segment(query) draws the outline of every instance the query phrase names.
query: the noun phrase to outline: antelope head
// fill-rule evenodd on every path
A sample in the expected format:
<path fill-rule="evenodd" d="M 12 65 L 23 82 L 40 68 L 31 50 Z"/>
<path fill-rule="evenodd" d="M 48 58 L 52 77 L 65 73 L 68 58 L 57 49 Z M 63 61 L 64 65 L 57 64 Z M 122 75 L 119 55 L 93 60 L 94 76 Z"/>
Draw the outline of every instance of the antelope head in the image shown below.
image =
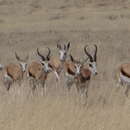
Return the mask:
<path fill-rule="evenodd" d="M 52 71 L 52 68 L 50 64 L 49 65 L 51 51 L 48 47 L 48 54 L 45 56 L 44 56 L 40 53 L 38 47 L 37 49 L 37 53 L 40 58 L 40 62 L 42 65 L 45 72 L 47 73 Z"/>
<path fill-rule="evenodd" d="M 23 72 L 27 71 L 26 70 L 27 64 L 27 62 L 29 58 L 28 54 L 24 59 L 22 59 L 18 56 L 16 52 L 15 51 L 15 56 L 17 60 L 18 60 Z"/>
<path fill-rule="evenodd" d="M 81 69 L 83 65 L 83 63 L 74 59 L 72 55 L 70 55 L 70 59 L 74 66 L 74 68 L 75 76 L 79 75 L 81 71 Z"/>
<path fill-rule="evenodd" d="M 61 61 L 65 61 L 67 57 L 67 54 L 69 50 L 70 46 L 70 41 L 66 46 L 65 43 L 63 47 L 59 44 L 57 44 L 57 48 L 59 49 L 59 56 Z"/>
<path fill-rule="evenodd" d="M 92 56 L 87 50 L 88 45 L 87 44 L 84 48 L 84 51 L 85 53 L 88 57 L 89 61 L 88 62 L 89 70 L 95 75 L 97 75 L 98 74 L 97 69 L 97 45 L 94 45 L 95 51 L 94 49 L 94 53 Z"/>

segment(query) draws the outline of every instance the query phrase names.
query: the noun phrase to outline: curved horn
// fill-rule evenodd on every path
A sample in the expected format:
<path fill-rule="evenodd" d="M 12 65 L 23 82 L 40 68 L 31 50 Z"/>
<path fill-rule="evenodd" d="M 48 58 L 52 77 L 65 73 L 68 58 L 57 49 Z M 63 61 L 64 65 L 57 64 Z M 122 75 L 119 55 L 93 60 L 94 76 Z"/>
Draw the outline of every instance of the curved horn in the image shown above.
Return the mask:
<path fill-rule="evenodd" d="M 72 62 L 78 63 L 80 61 L 75 60 L 73 56 L 70 54 L 70 58 Z"/>
<path fill-rule="evenodd" d="M 22 60 L 21 60 L 19 56 L 18 56 L 16 52 L 15 51 L 15 56 L 18 61 L 24 61 Z"/>
<path fill-rule="evenodd" d="M 70 42 L 68 42 L 67 47 L 67 52 L 69 50 L 70 46 Z"/>
<path fill-rule="evenodd" d="M 98 60 L 97 59 L 97 45 L 95 43 L 94 47 L 95 45 L 95 50 L 94 57 L 94 61 Z"/>
<path fill-rule="evenodd" d="M 88 53 L 86 49 L 88 46 L 87 44 L 84 48 L 84 51 L 86 55 L 90 58 L 90 61 L 93 61 L 93 57 Z"/>
<path fill-rule="evenodd" d="M 73 63 L 75 61 L 72 55 L 70 53 L 70 58 Z"/>
<path fill-rule="evenodd" d="M 38 56 L 40 56 L 43 61 L 45 61 L 45 57 L 41 54 L 40 53 L 38 48 L 37 47 L 37 52 Z"/>
<path fill-rule="evenodd" d="M 26 56 L 25 59 L 21 59 L 17 54 L 15 51 L 15 56 L 18 61 L 25 62 L 29 59 L 29 55 Z"/>
<path fill-rule="evenodd" d="M 49 47 L 47 47 L 48 51 L 48 53 L 46 57 L 47 60 L 51 59 L 50 58 L 51 51 Z"/>

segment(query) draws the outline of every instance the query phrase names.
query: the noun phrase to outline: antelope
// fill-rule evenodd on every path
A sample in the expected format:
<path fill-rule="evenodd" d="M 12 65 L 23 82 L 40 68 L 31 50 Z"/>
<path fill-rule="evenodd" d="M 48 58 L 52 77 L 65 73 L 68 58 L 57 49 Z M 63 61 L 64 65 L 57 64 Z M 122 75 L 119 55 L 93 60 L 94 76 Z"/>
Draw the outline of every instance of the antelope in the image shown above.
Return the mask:
<path fill-rule="evenodd" d="M 80 70 L 83 65 L 80 61 L 74 59 L 72 55 L 70 53 L 70 61 L 66 61 L 64 65 L 64 68 L 66 80 L 65 83 L 66 81 L 66 86 L 68 89 L 69 90 L 70 90 L 72 86 L 75 82 L 75 78 L 80 74 Z"/>
<path fill-rule="evenodd" d="M 89 59 L 88 60 L 90 61 L 87 61 L 87 65 L 82 66 L 81 71 L 80 69 L 80 73 L 76 78 L 76 83 L 77 89 L 80 93 L 81 97 L 82 95 L 83 97 L 84 93 L 87 98 L 89 84 L 92 74 L 95 75 L 97 75 L 98 74 L 97 69 L 97 45 L 94 45 L 95 48 L 94 55 L 91 55 L 87 50 L 88 45 L 87 44 L 84 48 L 84 51 L 86 55 L 87 55 Z"/>
<path fill-rule="evenodd" d="M 85 95 L 87 97 L 89 82 L 91 78 L 91 76 L 92 74 L 97 75 L 96 63 L 97 59 L 97 47 L 98 46 L 94 45 L 95 49 L 95 52 L 93 57 L 87 50 L 87 46 L 84 47 L 84 51 L 87 56 L 88 56 L 89 60 L 86 66 L 85 63 L 87 61 L 80 62 L 82 61 L 76 61 L 71 54 L 70 57 L 72 63 L 67 63 L 65 67 L 66 67 L 66 76 L 67 78 L 66 83 L 69 90 L 70 90 L 71 87 L 74 83 L 76 86 L 77 90 L 80 94 L 81 96 Z"/>
<path fill-rule="evenodd" d="M 128 97 L 128 93 L 130 88 L 130 63 L 125 63 L 127 64 L 121 64 L 119 68 L 118 69 L 118 79 L 119 83 L 123 86 L 126 85 L 125 95 Z"/>
<path fill-rule="evenodd" d="M 68 52 L 70 47 L 70 41 L 66 46 L 64 43 L 64 46 L 62 46 L 59 44 L 57 44 L 57 48 L 59 49 L 59 58 L 53 57 L 49 60 L 51 61 L 49 62 L 52 67 L 53 70 L 56 76 L 56 80 L 59 81 L 60 78 L 59 77 L 60 73 L 63 71 L 63 67 L 66 60 L 68 56 Z"/>
<path fill-rule="evenodd" d="M 26 70 L 27 62 L 27 61 L 29 57 L 28 55 L 24 58 L 26 59 L 21 59 L 17 54 L 15 51 L 15 56 L 17 60 L 18 62 L 19 60 L 19 64 L 17 64 L 11 63 L 4 67 L 5 66 L 2 66 L 4 75 L 3 77 L 3 81 L 7 90 L 9 90 L 11 86 L 14 82 L 18 81 L 19 85 L 21 85 L 21 82 L 23 78 L 23 76 Z"/>
<path fill-rule="evenodd" d="M 32 88 L 33 92 L 35 89 L 37 84 L 39 84 L 43 86 L 41 87 L 45 89 L 45 95 L 46 93 L 46 87 L 45 82 L 47 79 L 47 77 L 50 71 L 51 73 L 52 69 L 52 68 L 50 64 L 49 65 L 50 58 L 50 54 L 51 52 L 49 48 L 48 49 L 48 54 L 45 56 L 44 56 L 40 53 L 38 47 L 37 49 L 37 53 L 40 58 L 40 60 L 38 61 L 33 61 L 28 67 L 28 76 L 33 79 L 29 80 L 32 81 L 32 86 L 33 84 Z"/>

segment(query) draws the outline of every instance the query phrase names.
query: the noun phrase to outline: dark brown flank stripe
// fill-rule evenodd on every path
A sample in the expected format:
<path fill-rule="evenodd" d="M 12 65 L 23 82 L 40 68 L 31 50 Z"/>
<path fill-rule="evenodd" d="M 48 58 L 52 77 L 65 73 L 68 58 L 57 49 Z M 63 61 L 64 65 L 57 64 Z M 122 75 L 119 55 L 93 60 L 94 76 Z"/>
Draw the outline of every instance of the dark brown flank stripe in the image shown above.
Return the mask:
<path fill-rule="evenodd" d="M 121 73 L 125 76 L 128 76 L 126 77 L 130 78 L 130 76 L 126 73 L 122 70 L 124 69 L 121 69 Z"/>

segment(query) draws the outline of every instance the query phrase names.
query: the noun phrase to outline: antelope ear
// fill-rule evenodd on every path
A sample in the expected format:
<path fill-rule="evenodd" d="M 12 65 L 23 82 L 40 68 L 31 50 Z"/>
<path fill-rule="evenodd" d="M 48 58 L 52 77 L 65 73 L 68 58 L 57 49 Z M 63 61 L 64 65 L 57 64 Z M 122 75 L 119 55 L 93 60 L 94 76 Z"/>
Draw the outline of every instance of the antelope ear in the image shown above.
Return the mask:
<path fill-rule="evenodd" d="M 50 56 L 51 52 L 50 48 L 48 48 L 48 53 L 46 57 L 46 58 L 49 62 L 50 59 Z"/>
<path fill-rule="evenodd" d="M 64 50 L 66 50 L 66 45 L 64 43 Z"/>
<path fill-rule="evenodd" d="M 70 46 L 70 42 L 68 42 L 67 47 L 67 52 L 69 50 Z"/>
<path fill-rule="evenodd" d="M 57 44 L 57 48 L 61 50 L 61 45 L 59 44 Z"/>

